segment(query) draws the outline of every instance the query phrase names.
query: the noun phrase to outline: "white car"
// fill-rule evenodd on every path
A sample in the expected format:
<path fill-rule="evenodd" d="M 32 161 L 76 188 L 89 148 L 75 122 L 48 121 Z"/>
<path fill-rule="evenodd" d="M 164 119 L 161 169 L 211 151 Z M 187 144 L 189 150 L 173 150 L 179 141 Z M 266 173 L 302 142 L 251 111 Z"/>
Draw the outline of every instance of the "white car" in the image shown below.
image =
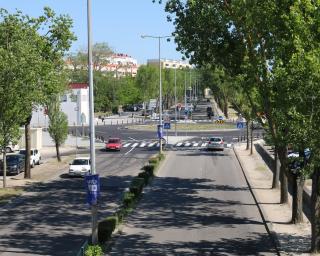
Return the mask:
<path fill-rule="evenodd" d="M 69 165 L 69 173 L 68 171 L 69 176 L 80 176 L 82 177 L 90 173 L 90 158 L 88 157 L 76 157 Z"/>
<path fill-rule="evenodd" d="M 208 152 L 210 150 L 219 150 L 223 151 L 224 149 L 224 143 L 223 138 L 219 137 L 210 137 L 208 141 L 207 148 Z"/>
<path fill-rule="evenodd" d="M 5 149 L 7 153 L 11 153 L 15 151 L 18 151 L 19 150 L 19 146 L 20 145 L 14 144 L 10 142 L 9 145 L 7 145 Z"/>
<path fill-rule="evenodd" d="M 30 152 L 30 165 L 32 169 L 36 164 L 39 165 L 40 165 L 41 157 L 40 151 L 38 149 L 32 148 Z M 26 149 L 20 149 L 19 153 L 25 155 L 26 155 Z"/>

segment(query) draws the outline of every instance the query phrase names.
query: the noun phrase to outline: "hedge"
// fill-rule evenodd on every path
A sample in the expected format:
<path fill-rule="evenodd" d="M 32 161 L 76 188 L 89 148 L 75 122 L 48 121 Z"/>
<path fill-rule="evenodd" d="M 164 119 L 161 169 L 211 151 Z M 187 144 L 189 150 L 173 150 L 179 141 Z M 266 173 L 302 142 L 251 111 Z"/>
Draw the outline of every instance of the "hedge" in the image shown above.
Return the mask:
<path fill-rule="evenodd" d="M 149 173 L 145 171 L 141 172 L 138 174 L 138 178 L 139 177 L 144 179 L 144 185 L 147 185 L 149 182 L 150 177 L 151 177 Z"/>
<path fill-rule="evenodd" d="M 110 216 L 99 222 L 98 227 L 98 237 L 99 243 L 103 243 L 107 241 L 111 236 L 113 232 L 118 224 L 118 217 L 116 216 Z"/>
<path fill-rule="evenodd" d="M 132 181 L 130 185 L 130 192 L 134 193 L 135 197 L 138 197 L 142 192 L 144 184 L 145 184 L 144 179 L 145 178 L 135 177 Z"/>
<path fill-rule="evenodd" d="M 86 250 L 85 252 L 85 256 L 102 256 L 103 254 L 102 248 L 98 245 L 89 245 Z"/>
<path fill-rule="evenodd" d="M 152 164 L 147 164 L 149 165 L 146 165 L 143 167 L 144 171 L 148 173 L 150 177 L 154 176 L 155 172 L 155 170 L 156 166 Z"/>
<path fill-rule="evenodd" d="M 132 192 L 124 192 L 123 197 L 123 203 L 124 207 L 132 207 L 133 204 L 135 200 L 135 194 Z"/>

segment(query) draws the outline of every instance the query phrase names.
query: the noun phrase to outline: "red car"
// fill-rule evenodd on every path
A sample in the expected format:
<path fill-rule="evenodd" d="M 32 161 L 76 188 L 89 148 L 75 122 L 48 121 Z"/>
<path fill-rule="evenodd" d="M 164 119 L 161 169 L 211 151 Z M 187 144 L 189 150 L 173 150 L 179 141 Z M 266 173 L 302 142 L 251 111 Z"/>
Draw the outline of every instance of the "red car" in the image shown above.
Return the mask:
<path fill-rule="evenodd" d="M 122 147 L 121 139 L 119 138 L 109 138 L 107 142 L 106 141 L 106 145 L 105 149 L 108 150 L 116 150 L 120 151 Z"/>

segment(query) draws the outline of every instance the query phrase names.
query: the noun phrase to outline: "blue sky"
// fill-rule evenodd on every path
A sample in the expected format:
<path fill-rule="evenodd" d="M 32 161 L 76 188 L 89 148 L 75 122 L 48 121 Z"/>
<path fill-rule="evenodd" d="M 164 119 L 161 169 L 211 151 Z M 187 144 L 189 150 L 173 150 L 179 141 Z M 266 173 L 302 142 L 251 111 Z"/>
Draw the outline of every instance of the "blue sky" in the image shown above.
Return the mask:
<path fill-rule="evenodd" d="M 145 64 L 147 59 L 158 58 L 158 40 L 149 38 L 143 39 L 140 36 L 144 34 L 160 36 L 170 35 L 174 29 L 172 23 L 168 23 L 166 19 L 167 14 L 164 10 L 164 4 L 152 3 L 152 0 L 92 0 L 92 20 L 93 42 L 107 42 L 117 53 L 125 53 L 137 59 L 139 64 Z M 0 7 L 6 9 L 10 12 L 14 12 L 17 9 L 31 16 L 39 16 L 43 11 L 43 6 L 49 6 L 58 14 L 68 14 L 74 21 L 74 32 L 78 39 L 73 45 L 71 51 L 74 52 L 81 48 L 86 48 L 87 40 L 86 7 L 87 0 L 0 0 Z M 180 60 L 182 55 L 175 50 L 176 46 L 172 41 L 168 43 L 164 38 L 161 42 L 161 58 Z"/>

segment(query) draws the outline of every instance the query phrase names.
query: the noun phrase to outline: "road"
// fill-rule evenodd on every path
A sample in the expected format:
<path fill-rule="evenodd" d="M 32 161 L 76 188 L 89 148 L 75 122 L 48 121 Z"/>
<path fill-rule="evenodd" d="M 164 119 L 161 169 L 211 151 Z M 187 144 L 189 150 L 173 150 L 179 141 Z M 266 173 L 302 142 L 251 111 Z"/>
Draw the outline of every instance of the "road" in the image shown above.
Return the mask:
<path fill-rule="evenodd" d="M 154 181 L 151 188 L 145 193 L 137 208 L 130 216 L 123 227 L 120 235 L 114 241 L 112 248 L 106 255 L 221 255 L 276 255 L 276 252 L 266 230 L 256 205 L 247 185 L 241 170 L 232 149 L 227 149 L 222 152 L 209 152 L 202 150 L 172 151 L 163 166 L 159 175 Z"/>
<path fill-rule="evenodd" d="M 22 256 L 33 255 L 75 256 L 82 244 L 90 234 L 91 230 L 90 208 L 85 203 L 86 198 L 83 179 L 81 178 L 68 178 L 65 174 L 67 170 L 56 170 L 61 173 L 60 177 L 56 179 L 30 187 L 27 192 L 12 203 L 0 209 L 0 256 L 24 255 Z M 136 150 L 126 154 L 127 151 L 119 152 L 108 152 L 97 150 L 96 159 L 97 172 L 101 175 L 101 182 L 100 217 L 107 216 L 109 212 L 113 212 L 119 203 L 123 190 L 127 187 L 133 176 L 140 172 L 140 168 L 146 163 L 151 154 L 156 153 L 152 150 Z M 45 168 L 45 163 L 39 167 Z"/>

